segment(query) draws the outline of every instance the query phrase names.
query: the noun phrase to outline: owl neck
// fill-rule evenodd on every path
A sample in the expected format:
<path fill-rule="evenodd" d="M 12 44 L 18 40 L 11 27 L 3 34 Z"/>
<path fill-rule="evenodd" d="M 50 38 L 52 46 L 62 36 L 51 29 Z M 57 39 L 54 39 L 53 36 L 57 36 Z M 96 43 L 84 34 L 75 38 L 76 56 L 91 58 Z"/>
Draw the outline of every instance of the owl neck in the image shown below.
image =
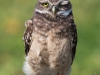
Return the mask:
<path fill-rule="evenodd" d="M 37 12 L 34 14 L 34 16 L 33 21 L 35 25 L 34 26 L 42 28 L 46 27 L 48 30 L 48 25 L 50 28 L 50 29 L 54 27 L 58 27 L 63 25 L 62 24 L 66 22 L 66 23 L 70 23 L 73 19 L 73 15 L 72 12 L 67 16 L 65 17 L 61 16 L 56 18 L 52 18 L 46 15 L 41 14 Z"/>
<path fill-rule="evenodd" d="M 38 12 L 35 12 L 35 14 L 34 15 L 36 15 L 36 17 L 40 18 L 45 19 L 49 21 L 54 21 L 56 22 L 62 19 L 69 19 L 70 16 L 72 16 L 73 17 L 72 11 L 68 11 L 68 13 L 64 13 L 64 15 L 56 16 L 56 17 L 53 17 L 47 14 L 42 14 Z M 67 14 L 67 16 L 65 16 L 65 14 Z M 69 13 L 69 14 L 68 14 Z"/>
<path fill-rule="evenodd" d="M 33 23 L 34 23 L 34 30 L 35 32 L 40 34 L 44 36 L 49 36 L 47 35 L 50 30 L 55 29 L 55 28 L 59 30 L 55 30 L 58 33 L 58 32 L 61 32 L 64 33 L 64 31 L 63 30 L 67 31 L 66 30 L 69 31 L 69 27 L 72 21 L 73 21 L 73 15 L 72 15 L 72 12 L 67 17 L 64 18 L 56 18 L 56 19 L 51 19 L 51 18 L 37 12 L 37 13 L 34 14 Z M 60 30 L 60 31 L 59 31 Z"/>

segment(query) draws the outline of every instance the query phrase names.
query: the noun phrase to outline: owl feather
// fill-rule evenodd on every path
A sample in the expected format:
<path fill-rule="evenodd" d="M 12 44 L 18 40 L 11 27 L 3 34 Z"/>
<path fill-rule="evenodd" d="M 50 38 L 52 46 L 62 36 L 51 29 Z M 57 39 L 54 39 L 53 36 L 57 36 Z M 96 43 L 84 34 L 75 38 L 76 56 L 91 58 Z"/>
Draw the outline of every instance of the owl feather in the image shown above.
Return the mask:
<path fill-rule="evenodd" d="M 25 22 L 26 29 L 24 34 L 25 50 L 26 55 L 25 59 L 26 59 L 24 63 L 24 67 L 23 69 L 25 74 L 28 75 L 69 75 L 69 74 L 71 70 L 71 66 L 75 57 L 77 41 L 77 34 L 76 25 L 75 25 L 73 16 L 72 11 L 72 6 L 69 0 L 39 0 L 37 3 L 35 10 L 34 15 L 32 19 Z"/>

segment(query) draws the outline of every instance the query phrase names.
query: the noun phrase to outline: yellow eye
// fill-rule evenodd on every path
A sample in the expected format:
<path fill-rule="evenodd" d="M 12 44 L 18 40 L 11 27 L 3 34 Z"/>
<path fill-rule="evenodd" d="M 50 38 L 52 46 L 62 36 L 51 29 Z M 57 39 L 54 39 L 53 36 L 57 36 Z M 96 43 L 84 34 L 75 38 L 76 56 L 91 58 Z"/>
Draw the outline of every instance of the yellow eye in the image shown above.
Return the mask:
<path fill-rule="evenodd" d="M 44 3 L 42 4 L 44 7 L 48 7 L 50 5 L 48 3 Z"/>

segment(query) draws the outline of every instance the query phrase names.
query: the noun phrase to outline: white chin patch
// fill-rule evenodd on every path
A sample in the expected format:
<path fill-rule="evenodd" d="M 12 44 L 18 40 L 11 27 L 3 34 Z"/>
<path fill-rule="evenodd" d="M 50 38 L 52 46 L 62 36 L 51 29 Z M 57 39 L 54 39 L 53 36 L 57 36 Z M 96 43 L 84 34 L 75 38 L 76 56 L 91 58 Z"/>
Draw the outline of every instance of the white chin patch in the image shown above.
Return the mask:
<path fill-rule="evenodd" d="M 65 11 L 64 10 L 57 12 L 57 15 L 65 16 L 65 17 L 69 15 L 71 13 L 72 9 L 71 7 L 69 10 Z M 47 13 L 53 17 L 55 16 L 50 12 L 48 11 L 41 11 L 37 9 L 35 9 L 35 11 L 41 13 L 41 14 L 46 13 Z"/>
<path fill-rule="evenodd" d="M 41 13 L 41 14 L 48 13 L 49 15 L 53 15 L 48 11 L 44 10 L 45 11 L 41 10 L 43 11 L 36 9 L 35 10 L 35 11 Z"/>
<path fill-rule="evenodd" d="M 58 15 L 67 16 L 71 13 L 72 9 L 67 10 L 69 11 L 61 11 L 56 14 Z"/>

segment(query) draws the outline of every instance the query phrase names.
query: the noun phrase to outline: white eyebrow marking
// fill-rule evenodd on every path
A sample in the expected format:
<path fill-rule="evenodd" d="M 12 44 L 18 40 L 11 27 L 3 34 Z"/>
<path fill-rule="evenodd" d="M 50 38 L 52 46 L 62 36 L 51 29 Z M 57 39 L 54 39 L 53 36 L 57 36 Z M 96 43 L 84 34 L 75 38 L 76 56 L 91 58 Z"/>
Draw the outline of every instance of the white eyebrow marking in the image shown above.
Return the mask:
<path fill-rule="evenodd" d="M 58 5 L 62 0 L 57 1 L 59 2 L 53 3 L 52 4 L 49 0 L 47 1 L 51 4 L 49 5 Z"/>
<path fill-rule="evenodd" d="M 68 4 L 69 1 L 64 1 L 60 4 L 63 5 Z"/>
<path fill-rule="evenodd" d="M 40 0 L 38 1 L 43 3 L 49 1 L 47 0 Z"/>

